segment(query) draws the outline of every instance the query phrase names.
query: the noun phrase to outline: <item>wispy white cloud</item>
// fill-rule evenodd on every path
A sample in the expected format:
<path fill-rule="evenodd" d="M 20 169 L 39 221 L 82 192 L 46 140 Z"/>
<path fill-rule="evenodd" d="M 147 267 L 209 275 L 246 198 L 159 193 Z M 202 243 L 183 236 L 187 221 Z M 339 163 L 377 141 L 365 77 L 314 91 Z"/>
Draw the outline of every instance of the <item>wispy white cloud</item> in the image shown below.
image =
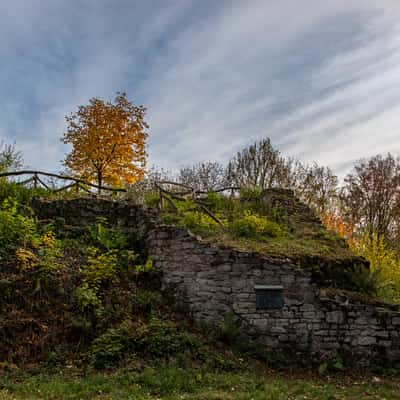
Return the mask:
<path fill-rule="evenodd" d="M 57 171 L 66 149 L 59 139 L 65 127 L 64 116 L 94 96 L 111 99 L 117 90 L 126 90 L 134 102 L 147 106 L 150 125 L 149 150 L 150 162 L 170 168 L 205 159 L 226 160 L 244 145 L 262 137 L 270 136 L 283 153 L 329 165 L 342 174 L 353 160 L 382 151 L 400 152 L 397 133 L 400 120 L 400 36 L 397 20 L 400 15 L 400 4 L 395 0 L 307 0 L 300 3 L 287 0 L 277 2 L 229 0 L 217 2 L 188 0 L 136 2 L 121 0 L 92 2 L 80 1 L 21 0 L 0 3 L 0 59 L 5 61 L 0 64 L 0 138 L 10 141 L 16 140 L 29 165 Z"/>

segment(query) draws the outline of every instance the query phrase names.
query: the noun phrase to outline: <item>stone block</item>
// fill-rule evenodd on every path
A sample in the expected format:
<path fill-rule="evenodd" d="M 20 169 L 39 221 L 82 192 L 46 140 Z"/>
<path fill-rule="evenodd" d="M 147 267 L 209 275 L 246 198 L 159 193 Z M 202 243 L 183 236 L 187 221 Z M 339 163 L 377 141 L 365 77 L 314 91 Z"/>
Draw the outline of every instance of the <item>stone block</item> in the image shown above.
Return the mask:
<path fill-rule="evenodd" d="M 270 326 L 269 321 L 265 319 L 255 319 L 257 320 L 253 320 L 253 325 L 257 328 L 263 330 L 265 330 L 269 328 Z"/>
<path fill-rule="evenodd" d="M 389 336 L 389 332 L 385 330 L 380 330 L 375 333 L 376 337 L 381 338 L 388 338 Z"/>
<path fill-rule="evenodd" d="M 326 321 L 329 323 L 342 323 L 344 318 L 343 315 L 343 313 L 339 311 L 332 311 L 326 313 Z"/>
<path fill-rule="evenodd" d="M 232 270 L 232 266 L 229 264 L 220 264 L 222 265 L 218 265 L 216 269 L 217 269 L 217 272 L 222 273 L 226 272 L 230 272 Z"/>
<path fill-rule="evenodd" d="M 305 304 L 300 307 L 300 311 L 313 311 L 315 310 L 315 306 L 312 304 Z"/>
<path fill-rule="evenodd" d="M 366 346 L 375 345 L 377 342 L 376 338 L 371 336 L 364 336 L 366 337 L 361 337 L 357 339 L 356 344 L 362 346 Z"/>
<path fill-rule="evenodd" d="M 288 330 L 284 327 L 280 326 L 276 326 L 272 327 L 268 330 L 272 333 L 287 333 Z"/>

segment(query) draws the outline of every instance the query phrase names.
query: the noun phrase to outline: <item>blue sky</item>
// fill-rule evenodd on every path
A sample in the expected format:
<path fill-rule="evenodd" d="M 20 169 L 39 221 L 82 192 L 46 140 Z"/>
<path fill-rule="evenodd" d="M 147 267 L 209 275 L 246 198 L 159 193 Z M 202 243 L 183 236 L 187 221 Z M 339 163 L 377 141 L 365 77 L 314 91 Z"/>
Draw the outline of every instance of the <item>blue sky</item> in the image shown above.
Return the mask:
<path fill-rule="evenodd" d="M 59 141 L 66 126 L 64 117 L 95 96 L 111 101 L 117 91 L 126 91 L 131 100 L 148 108 L 147 119 L 150 125 L 148 147 L 149 163 L 170 169 L 204 160 L 216 160 L 224 162 L 244 146 L 268 135 L 276 147 L 286 155 L 331 166 L 336 173 L 342 176 L 356 159 L 386 152 L 400 153 L 400 1 L 396 0 L 218 0 L 67 0 L 1 0 L 0 8 L 0 139 L 10 143 L 15 142 L 22 151 L 27 166 L 56 172 L 61 169 L 61 162 L 69 148 Z"/>

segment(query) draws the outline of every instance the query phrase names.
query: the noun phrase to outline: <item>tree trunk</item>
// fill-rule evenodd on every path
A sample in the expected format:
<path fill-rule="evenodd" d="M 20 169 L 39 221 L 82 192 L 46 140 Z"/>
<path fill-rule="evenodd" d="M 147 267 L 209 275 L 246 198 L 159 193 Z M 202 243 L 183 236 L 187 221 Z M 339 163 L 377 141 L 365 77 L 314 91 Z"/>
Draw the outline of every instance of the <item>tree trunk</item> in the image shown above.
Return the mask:
<path fill-rule="evenodd" d="M 101 194 L 102 180 L 103 180 L 102 171 L 98 171 L 97 174 L 98 189 L 98 193 L 99 195 Z"/>

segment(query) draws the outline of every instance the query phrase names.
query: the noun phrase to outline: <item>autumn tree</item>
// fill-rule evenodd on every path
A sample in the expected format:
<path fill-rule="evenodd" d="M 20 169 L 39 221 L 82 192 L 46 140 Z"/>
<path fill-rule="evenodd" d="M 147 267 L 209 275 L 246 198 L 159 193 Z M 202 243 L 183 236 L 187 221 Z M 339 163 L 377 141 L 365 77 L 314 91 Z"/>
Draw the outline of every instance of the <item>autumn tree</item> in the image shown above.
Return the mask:
<path fill-rule="evenodd" d="M 346 221 L 340 213 L 336 211 L 337 212 L 330 211 L 321 216 L 321 222 L 325 225 L 328 230 L 336 232 L 339 236 L 346 240 L 349 245 L 353 246 L 355 242 L 354 237 L 354 226 L 350 223 Z"/>
<path fill-rule="evenodd" d="M 399 233 L 400 209 L 400 160 L 395 158 L 390 153 L 386 156 L 378 155 L 366 160 L 359 161 L 355 166 L 353 172 L 347 175 L 342 196 L 348 220 L 355 226 L 357 230 L 364 232 L 374 232 L 376 235 L 385 237 L 386 243 L 397 245 Z"/>
<path fill-rule="evenodd" d="M 78 111 L 66 117 L 68 127 L 62 139 L 65 144 L 72 144 L 72 150 L 67 156 L 64 163 L 70 173 L 80 178 L 91 182 L 96 181 L 100 189 L 104 182 L 114 185 L 120 185 L 124 183 L 133 183 L 143 178 L 145 174 L 146 156 L 145 145 L 147 136 L 146 129 L 148 125 L 144 120 L 146 109 L 141 106 L 135 106 L 127 98 L 125 93 L 117 93 L 114 103 L 104 101 L 98 98 L 91 98 L 88 105 L 79 106 Z"/>

